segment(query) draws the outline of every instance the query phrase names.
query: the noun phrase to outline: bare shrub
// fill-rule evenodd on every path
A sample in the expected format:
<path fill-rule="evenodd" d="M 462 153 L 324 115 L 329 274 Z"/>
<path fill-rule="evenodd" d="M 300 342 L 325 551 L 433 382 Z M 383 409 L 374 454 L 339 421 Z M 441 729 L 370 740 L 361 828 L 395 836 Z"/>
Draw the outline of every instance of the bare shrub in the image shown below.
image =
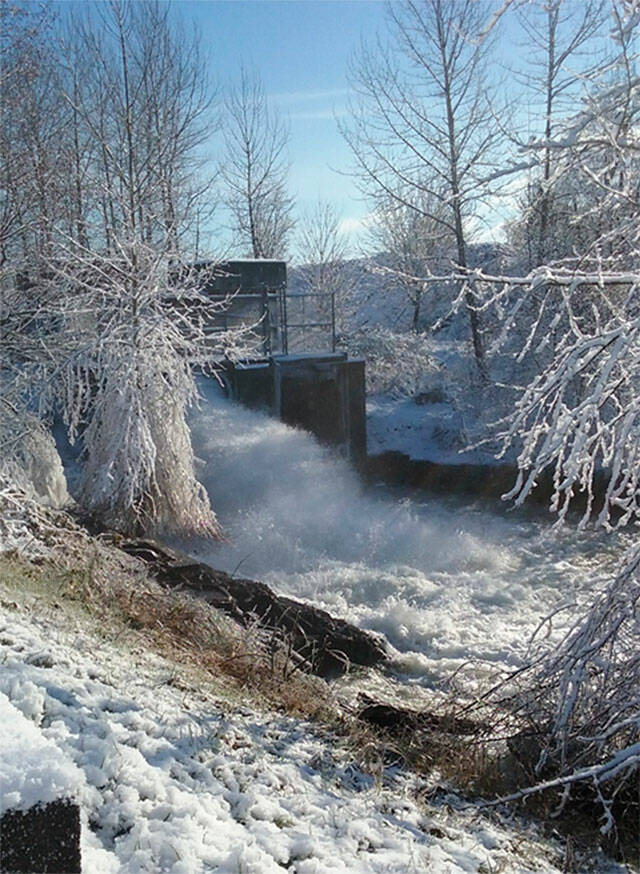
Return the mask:
<path fill-rule="evenodd" d="M 375 327 L 358 330 L 348 335 L 347 344 L 351 355 L 364 357 L 366 361 L 367 394 L 379 394 L 388 393 L 399 397 L 406 396 L 411 397 L 430 388 L 437 377 L 438 367 L 429 352 L 425 336 L 420 334 L 396 332 L 385 327 Z"/>

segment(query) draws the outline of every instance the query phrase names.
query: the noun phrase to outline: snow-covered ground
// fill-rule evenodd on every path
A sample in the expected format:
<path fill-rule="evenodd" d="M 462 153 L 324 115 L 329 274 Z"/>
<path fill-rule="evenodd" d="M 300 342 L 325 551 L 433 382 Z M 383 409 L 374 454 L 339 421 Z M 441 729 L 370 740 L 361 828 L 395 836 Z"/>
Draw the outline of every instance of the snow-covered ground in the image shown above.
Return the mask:
<path fill-rule="evenodd" d="M 368 453 L 375 454 L 389 450 L 402 452 L 413 459 L 430 461 L 442 464 L 474 464 L 493 465 L 515 460 L 515 452 L 511 447 L 500 461 L 496 458 L 497 448 L 495 423 L 510 411 L 518 393 L 506 387 L 514 378 L 512 359 L 495 357 L 491 362 L 493 384 L 478 384 L 476 369 L 468 343 L 421 335 L 414 349 L 406 348 L 404 354 L 387 362 L 387 369 L 396 376 L 391 388 L 374 375 L 381 369 L 380 364 L 373 363 L 374 379 L 367 400 L 367 427 Z M 431 366 L 419 368 L 423 375 L 418 376 L 411 354 L 415 357 L 421 347 Z"/>
<path fill-rule="evenodd" d="M 84 874 L 167 872 L 174 874 L 268 874 L 284 870 L 300 874 L 498 874 L 553 874 L 562 870 L 562 846 L 543 840 L 532 826 L 465 803 L 434 776 L 427 782 L 393 767 L 371 774 L 346 743 L 311 724 L 233 704 L 181 672 L 183 668 L 143 648 L 135 636 L 110 637 L 98 624 L 29 598 L 0 594 L 0 692 L 30 720 L 48 746 L 54 745 L 79 776 Z M 520 664 L 529 637 L 550 610 L 559 610 L 545 633 L 560 634 L 572 615 L 561 606 L 590 601 L 601 576 L 615 562 L 614 543 L 567 531 L 553 534 L 546 524 L 448 500 L 412 500 L 387 489 L 365 491 L 348 465 L 302 432 L 219 399 L 214 393 L 193 422 L 201 474 L 229 539 L 222 545 L 189 544 L 215 566 L 266 580 L 280 592 L 307 599 L 387 637 L 404 694 L 415 701 L 421 686 L 433 690 L 454 670 L 471 661 L 468 682 L 487 676 L 480 663 L 509 668 Z M 15 765 L 0 749 L 0 790 L 4 773 L 13 792 L 1 802 L 15 804 Z M 622 874 L 623 868 L 601 858 L 581 861 L 581 872 Z"/>
<path fill-rule="evenodd" d="M 80 773 L 78 796 L 81 805 L 83 872 L 90 874 L 141 874 L 147 872 L 242 874 L 393 874 L 553 874 L 561 869 L 562 847 L 542 840 L 531 826 L 468 806 L 450 792 L 441 790 L 429 801 L 430 785 L 390 767 L 375 778 L 364 772 L 338 738 L 321 734 L 314 725 L 216 700 L 203 685 L 198 688 L 176 665 L 140 647 L 132 636 L 109 638 L 98 631 L 100 624 L 42 603 L 3 592 L 0 611 L 0 691 Z M 622 874 L 623 869 L 600 858 L 585 862 L 580 870 L 608 874 Z M 4 748 L 0 750 L 0 778 L 15 769 Z"/>
<path fill-rule="evenodd" d="M 367 401 L 367 452 L 372 455 L 391 450 L 401 452 L 413 459 L 430 461 L 441 464 L 496 464 L 495 456 L 490 452 L 477 449 L 468 449 L 464 437 L 464 425 L 460 413 L 452 404 L 443 401 L 419 403 L 412 397 L 399 397 L 387 394 L 369 397 Z"/>

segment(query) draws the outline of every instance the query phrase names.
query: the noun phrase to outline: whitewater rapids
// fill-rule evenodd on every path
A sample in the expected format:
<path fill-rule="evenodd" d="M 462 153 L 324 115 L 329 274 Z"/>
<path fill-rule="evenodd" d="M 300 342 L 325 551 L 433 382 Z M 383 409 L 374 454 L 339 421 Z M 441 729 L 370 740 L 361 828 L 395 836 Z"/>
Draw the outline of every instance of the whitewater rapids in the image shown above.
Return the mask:
<path fill-rule="evenodd" d="M 615 541 L 567 528 L 554 532 L 548 522 L 505 513 L 501 504 L 471 505 L 429 496 L 409 499 L 388 488 L 366 488 L 344 459 L 317 443 L 310 435 L 267 416 L 232 403 L 211 387 L 191 423 L 200 476 L 228 539 L 227 543 L 191 542 L 188 550 L 215 567 L 243 577 L 264 580 L 278 592 L 313 603 L 365 629 L 383 634 L 390 645 L 394 669 L 409 682 L 433 687 L 463 665 L 472 664 L 471 675 L 485 674 L 483 665 L 509 669 L 520 665 L 531 637 L 544 617 L 557 610 L 553 623 L 542 631 L 558 637 L 576 617 L 576 605 L 588 604 L 615 563 Z"/>

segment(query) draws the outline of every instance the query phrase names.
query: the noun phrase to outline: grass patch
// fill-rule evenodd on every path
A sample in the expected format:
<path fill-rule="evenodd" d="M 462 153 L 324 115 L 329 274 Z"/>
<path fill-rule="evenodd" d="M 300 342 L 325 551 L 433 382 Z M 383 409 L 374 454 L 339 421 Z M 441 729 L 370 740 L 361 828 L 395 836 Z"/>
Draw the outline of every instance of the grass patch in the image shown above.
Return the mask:
<path fill-rule="evenodd" d="M 175 666 L 172 683 L 190 688 L 199 688 L 238 703 L 271 708 L 297 717 L 317 719 L 328 724 L 337 721 L 336 705 L 325 682 L 298 670 L 287 648 L 255 628 L 241 628 L 203 601 L 184 593 L 166 590 L 150 578 L 142 564 L 113 548 L 88 538 L 82 558 L 75 549 L 70 557 L 31 561 L 14 553 L 0 554 L 0 604 L 6 609 L 24 609 L 36 612 L 43 619 L 64 616 L 66 622 L 75 622 L 126 651 L 141 650 L 157 653 Z"/>

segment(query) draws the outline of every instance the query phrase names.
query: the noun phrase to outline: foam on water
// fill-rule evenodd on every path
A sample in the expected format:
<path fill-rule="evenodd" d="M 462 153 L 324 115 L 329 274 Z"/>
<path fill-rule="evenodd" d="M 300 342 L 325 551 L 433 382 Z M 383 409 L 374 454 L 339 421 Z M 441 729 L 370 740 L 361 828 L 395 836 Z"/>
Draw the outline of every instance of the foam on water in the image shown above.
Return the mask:
<path fill-rule="evenodd" d="M 219 569 L 268 582 L 277 592 L 308 600 L 367 629 L 382 632 L 393 647 L 397 669 L 428 683 L 473 658 L 509 666 L 517 665 L 530 636 L 543 616 L 565 603 L 588 600 L 606 566 L 613 562 L 611 544 L 569 531 L 554 533 L 548 525 L 454 502 L 426 498 L 419 501 L 399 498 L 387 489 L 365 489 L 347 463 L 306 434 L 259 413 L 234 405 L 209 389 L 206 402 L 192 421 L 194 443 L 201 462 L 200 474 L 229 540 L 225 544 L 191 543 L 189 549 Z M 556 632 L 569 620 L 568 611 L 555 619 Z"/>

